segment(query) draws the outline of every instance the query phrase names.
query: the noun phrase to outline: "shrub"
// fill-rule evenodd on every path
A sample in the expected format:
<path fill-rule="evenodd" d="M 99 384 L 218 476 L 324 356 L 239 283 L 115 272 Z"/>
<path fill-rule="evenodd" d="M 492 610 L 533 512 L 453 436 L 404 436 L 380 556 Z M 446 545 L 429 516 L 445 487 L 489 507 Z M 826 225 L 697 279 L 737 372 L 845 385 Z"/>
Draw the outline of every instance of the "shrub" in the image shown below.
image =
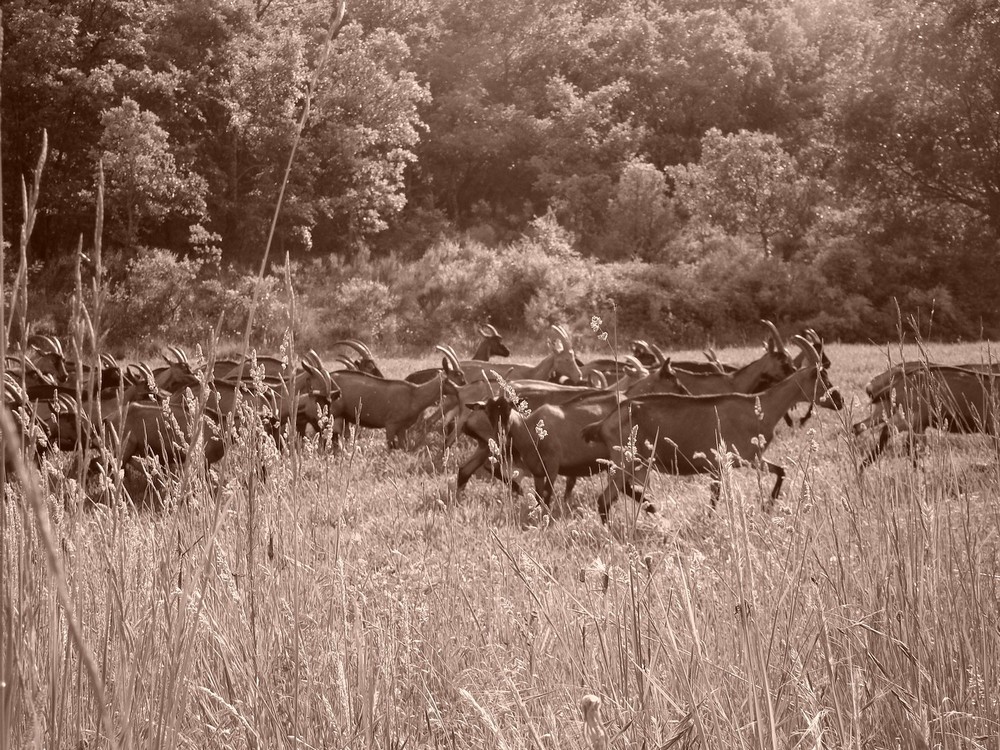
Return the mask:
<path fill-rule="evenodd" d="M 387 285 L 377 281 L 354 276 L 338 286 L 326 309 L 325 322 L 325 329 L 331 340 L 338 338 L 355 337 L 365 340 L 374 340 L 393 336 L 396 329 L 396 320 L 392 312 L 396 304 L 396 298 Z"/>

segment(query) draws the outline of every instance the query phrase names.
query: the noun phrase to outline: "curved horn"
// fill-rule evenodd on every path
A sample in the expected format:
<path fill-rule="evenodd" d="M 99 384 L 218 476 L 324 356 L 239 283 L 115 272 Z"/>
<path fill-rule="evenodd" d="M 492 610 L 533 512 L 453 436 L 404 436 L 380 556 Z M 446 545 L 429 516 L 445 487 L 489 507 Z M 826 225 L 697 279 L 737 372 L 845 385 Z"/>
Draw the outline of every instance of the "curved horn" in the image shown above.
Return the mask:
<path fill-rule="evenodd" d="M 145 363 L 141 362 L 137 364 L 137 368 L 142 374 L 146 379 L 152 379 L 155 383 L 155 376 L 150 367 Z"/>
<path fill-rule="evenodd" d="M 374 358 L 371 352 L 365 344 L 355 339 L 345 339 L 334 342 L 333 346 L 335 347 L 339 345 L 347 346 L 353 349 L 363 356 L 373 360 Z"/>
<path fill-rule="evenodd" d="M 492 324 L 487 324 L 481 328 L 480 333 L 485 336 L 490 336 L 494 337 L 501 338 L 501 334 L 497 330 Z"/>
<path fill-rule="evenodd" d="M 77 408 L 76 400 L 65 393 L 61 392 L 57 392 L 55 399 L 67 412 L 76 414 Z"/>
<path fill-rule="evenodd" d="M 647 372 L 646 368 L 641 363 L 634 355 L 629 354 L 622 358 L 623 363 L 627 371 L 631 374 L 637 374 Z"/>
<path fill-rule="evenodd" d="M 453 372 L 461 372 L 461 367 L 453 349 L 448 346 L 436 345 L 436 349 L 440 351 L 444 354 L 444 361 L 448 363 L 449 369 Z"/>
<path fill-rule="evenodd" d="M 669 359 L 661 348 L 655 344 L 650 344 L 649 347 L 651 352 L 656 359 L 658 365 L 662 365 L 666 363 L 669 363 Z"/>
<path fill-rule="evenodd" d="M 313 378 L 317 378 L 322 383 L 325 395 L 329 395 L 331 388 L 331 382 L 328 375 L 322 367 L 318 368 L 311 362 L 307 356 L 303 358 L 301 363 L 303 367 Z"/>
<path fill-rule="evenodd" d="M 304 358 L 309 361 L 313 366 L 320 370 L 326 370 L 318 354 L 314 349 L 309 349 Z"/>
<path fill-rule="evenodd" d="M 340 363 L 344 365 L 348 370 L 354 371 L 358 371 L 356 363 L 347 356 L 342 354 L 335 356 L 335 360 Z"/>
<path fill-rule="evenodd" d="M 10 396 L 11 400 L 23 403 L 27 400 L 23 390 L 21 389 L 20 384 L 15 381 L 10 375 L 5 373 L 5 375 L 3 383 L 5 391 L 7 391 Z"/>
<path fill-rule="evenodd" d="M 64 356 L 64 352 L 60 341 L 55 337 L 46 335 L 43 338 L 51 347 L 52 352 L 61 356 Z"/>
<path fill-rule="evenodd" d="M 356 349 L 365 355 L 370 360 L 374 361 L 374 356 L 371 350 L 365 343 L 360 340 L 356 339 L 349 339 L 354 344 Z"/>
<path fill-rule="evenodd" d="M 780 333 L 774 323 L 769 320 L 763 320 L 762 318 L 761 323 L 765 325 L 771 332 L 772 340 L 776 346 L 780 347 L 783 350 L 787 349 L 786 345 Z"/>
<path fill-rule="evenodd" d="M 567 348 L 571 348 L 572 346 L 570 337 L 568 333 L 565 328 L 561 325 L 552 325 L 551 327 L 553 328 L 564 342 Z"/>
<path fill-rule="evenodd" d="M 188 363 L 188 359 L 185 351 L 179 347 L 175 346 L 170 346 L 169 348 L 177 357 L 179 362 L 186 364 Z"/>
<path fill-rule="evenodd" d="M 590 371 L 588 374 L 587 379 L 592 388 L 607 389 L 609 385 L 607 378 L 604 373 L 600 370 L 595 369 Z"/>
<path fill-rule="evenodd" d="M 802 350 L 812 362 L 813 365 L 817 367 L 822 367 L 822 362 L 818 353 L 811 343 L 805 338 L 799 335 L 794 335 L 792 338 L 792 342 Z"/>

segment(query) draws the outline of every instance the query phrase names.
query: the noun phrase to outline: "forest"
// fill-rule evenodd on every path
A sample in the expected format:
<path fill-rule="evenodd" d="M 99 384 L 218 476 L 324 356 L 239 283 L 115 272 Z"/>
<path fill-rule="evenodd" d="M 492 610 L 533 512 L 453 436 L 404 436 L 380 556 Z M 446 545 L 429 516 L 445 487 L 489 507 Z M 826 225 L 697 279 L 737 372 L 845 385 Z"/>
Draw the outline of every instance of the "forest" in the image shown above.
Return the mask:
<path fill-rule="evenodd" d="M 298 300 L 297 335 L 314 346 L 348 333 L 389 344 L 427 344 L 487 321 L 516 336 L 560 321 L 583 329 L 594 313 L 630 332 L 674 344 L 745 341 L 765 318 L 844 341 L 886 340 L 904 320 L 932 339 L 958 340 L 1000 335 L 998 236 L 1000 229 L 1000 12 L 987 0 L 515 0 L 348 0 L 345 20 L 323 54 L 336 5 L 305 0 L 2 0 L 3 45 L 0 102 L 6 285 L 18 283 L 17 237 L 24 232 L 25 206 L 37 176 L 37 212 L 25 254 L 29 295 L 19 303 L 35 331 L 64 332 L 78 271 L 90 289 L 98 196 L 103 212 L 101 284 L 106 297 L 104 341 L 119 349 L 141 337 L 195 343 L 222 319 L 224 332 L 242 332 L 253 288 L 263 288 L 253 339 L 264 345 L 280 342 L 290 293 Z M 287 169 L 288 174 L 263 279 L 257 279 Z"/>

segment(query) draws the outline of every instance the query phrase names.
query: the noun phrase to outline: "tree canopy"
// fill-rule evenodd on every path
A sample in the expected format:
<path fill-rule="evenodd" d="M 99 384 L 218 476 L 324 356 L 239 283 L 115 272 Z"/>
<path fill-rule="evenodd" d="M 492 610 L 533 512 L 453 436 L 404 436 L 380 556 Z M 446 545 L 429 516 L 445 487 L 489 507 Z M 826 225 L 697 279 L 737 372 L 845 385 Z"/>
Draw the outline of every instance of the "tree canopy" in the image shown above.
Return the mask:
<path fill-rule="evenodd" d="M 517 241 L 539 216 L 551 216 L 567 231 L 577 252 L 596 261 L 635 259 L 670 266 L 710 255 L 712 238 L 722 236 L 790 262 L 810 262 L 848 244 L 867 257 L 900 257 L 922 285 L 945 285 L 973 316 L 998 314 L 975 282 L 952 270 L 995 258 L 1000 224 L 1000 28 L 994 6 L 984 0 L 770 0 L 758 4 L 730 0 L 650 0 L 481 3 L 475 0 L 360 0 L 348 4 L 348 18 L 322 71 L 277 228 L 278 258 L 419 256 L 436 237 L 470 231 L 493 242 Z M 8 232 L 20 222 L 20 180 L 31 171 L 44 129 L 51 144 L 31 257 L 42 264 L 56 263 L 92 233 L 95 172 L 101 162 L 107 175 L 107 243 L 127 261 L 142 247 L 167 249 L 185 258 L 213 237 L 226 264 L 249 268 L 259 259 L 330 11 L 329 4 L 311 0 L 3 0 L 2 96 L 5 218 Z"/>

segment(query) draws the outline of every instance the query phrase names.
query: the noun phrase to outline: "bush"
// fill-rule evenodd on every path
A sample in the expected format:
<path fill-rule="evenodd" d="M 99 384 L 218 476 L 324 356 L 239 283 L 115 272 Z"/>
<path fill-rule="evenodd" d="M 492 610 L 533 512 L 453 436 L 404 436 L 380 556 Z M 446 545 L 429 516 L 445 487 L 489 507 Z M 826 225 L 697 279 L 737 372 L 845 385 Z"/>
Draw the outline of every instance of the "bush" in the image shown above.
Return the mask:
<path fill-rule="evenodd" d="M 394 337 L 397 325 L 396 319 L 392 312 L 398 301 L 386 284 L 365 278 L 355 277 L 347 280 L 338 286 L 331 299 L 325 314 L 325 329 L 330 339 L 329 343 L 338 338 L 353 337 L 368 341 Z"/>
<path fill-rule="evenodd" d="M 180 258 L 165 249 L 142 249 L 137 256 L 126 263 L 125 271 L 111 287 L 105 307 L 108 345 L 119 348 L 136 348 L 140 342 L 148 341 L 155 349 L 162 341 L 190 346 L 205 342 L 221 319 L 223 324 L 220 334 L 224 337 L 241 338 L 246 328 L 257 277 L 231 272 L 222 274 L 206 266 L 202 260 L 194 258 Z M 286 305 L 279 277 L 267 276 L 262 281 L 251 342 L 254 346 L 271 349 L 279 346 L 287 325 Z M 210 269 L 215 275 L 205 276 Z"/>

